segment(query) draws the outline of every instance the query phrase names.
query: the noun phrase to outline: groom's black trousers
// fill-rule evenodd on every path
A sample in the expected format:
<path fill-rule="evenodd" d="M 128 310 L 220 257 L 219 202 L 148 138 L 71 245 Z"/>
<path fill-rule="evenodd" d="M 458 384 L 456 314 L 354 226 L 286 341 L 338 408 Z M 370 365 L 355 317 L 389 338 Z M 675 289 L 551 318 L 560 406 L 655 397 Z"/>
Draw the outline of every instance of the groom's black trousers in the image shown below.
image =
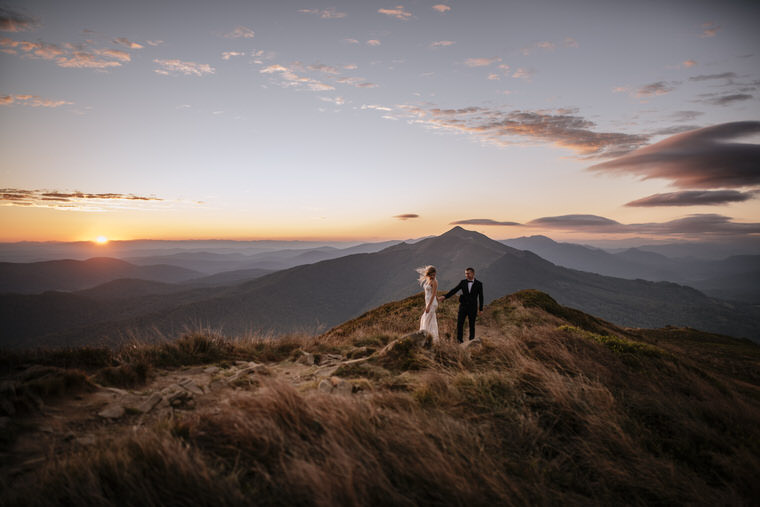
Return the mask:
<path fill-rule="evenodd" d="M 473 340 L 475 337 L 475 322 L 477 315 L 477 306 L 468 307 L 460 304 L 458 313 L 457 324 L 457 339 L 459 343 L 463 343 L 464 322 L 467 317 L 469 320 L 469 340 Z"/>

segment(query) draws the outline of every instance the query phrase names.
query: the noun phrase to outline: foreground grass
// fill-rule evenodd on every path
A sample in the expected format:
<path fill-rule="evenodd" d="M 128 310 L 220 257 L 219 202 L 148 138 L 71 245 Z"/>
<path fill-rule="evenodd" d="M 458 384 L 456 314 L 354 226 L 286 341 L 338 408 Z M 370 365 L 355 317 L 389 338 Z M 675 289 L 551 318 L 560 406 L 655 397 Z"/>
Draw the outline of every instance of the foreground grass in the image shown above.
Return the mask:
<path fill-rule="evenodd" d="M 447 342 L 432 348 L 412 346 L 409 337 L 395 343 L 391 354 L 382 348 L 403 336 L 396 317 L 413 309 L 411 299 L 383 307 L 382 314 L 368 314 L 319 338 L 292 337 L 282 341 L 264 340 L 228 341 L 216 335 L 193 334 L 173 343 L 122 350 L 109 359 L 121 362 L 83 370 L 99 376 L 108 368 L 140 364 L 153 368 L 229 361 L 238 358 L 270 362 L 293 359 L 305 351 L 314 355 L 333 354 L 362 358 L 336 371 L 362 389 L 357 395 L 342 396 L 299 390 L 278 378 L 263 379 L 257 390 L 236 392 L 225 405 L 183 414 L 51 459 L 35 476 L 33 488 L 4 485 L 3 503 L 25 505 L 406 505 L 662 504 L 741 505 L 760 499 L 760 402 L 747 393 L 750 377 L 735 378 L 727 374 L 731 362 L 747 361 L 744 345 L 728 340 L 718 363 L 678 352 L 664 336 L 636 334 L 555 304 L 548 296 L 527 291 L 492 303 L 481 322 L 490 332 L 481 346 L 466 350 Z"/>

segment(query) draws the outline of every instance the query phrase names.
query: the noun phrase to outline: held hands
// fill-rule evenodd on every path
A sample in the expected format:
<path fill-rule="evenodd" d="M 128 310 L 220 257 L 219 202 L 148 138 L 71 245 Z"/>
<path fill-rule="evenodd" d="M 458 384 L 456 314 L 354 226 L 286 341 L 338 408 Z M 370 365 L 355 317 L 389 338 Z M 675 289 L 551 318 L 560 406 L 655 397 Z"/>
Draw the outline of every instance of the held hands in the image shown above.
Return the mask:
<path fill-rule="evenodd" d="M 437 300 L 440 302 L 444 301 L 445 300 L 444 296 L 437 296 Z"/>

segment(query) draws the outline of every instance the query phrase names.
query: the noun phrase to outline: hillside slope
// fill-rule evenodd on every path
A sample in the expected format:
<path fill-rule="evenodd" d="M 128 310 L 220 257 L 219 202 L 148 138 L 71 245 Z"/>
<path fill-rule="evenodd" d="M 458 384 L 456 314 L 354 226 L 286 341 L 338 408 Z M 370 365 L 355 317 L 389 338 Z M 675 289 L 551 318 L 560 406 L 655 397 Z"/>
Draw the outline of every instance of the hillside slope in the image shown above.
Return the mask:
<path fill-rule="evenodd" d="M 283 505 L 630 505 L 653 504 L 741 505 L 754 503 L 760 493 L 760 347 L 750 342 L 683 328 L 623 329 L 596 317 L 562 306 L 542 292 L 524 291 L 492 301 L 479 321 L 478 340 L 459 347 L 446 340 L 432 347 L 414 331 L 422 305 L 421 294 L 383 305 L 316 337 L 229 341 L 217 335 L 194 334 L 160 345 L 129 347 L 115 353 L 103 348 L 1 354 L 0 367 L 4 388 L 0 394 L 3 429 L 0 469 L 0 503 L 18 505 L 80 505 L 96 497 L 101 505 L 146 504 Z M 444 304 L 439 317 L 444 334 L 452 330 L 455 305 Z"/>

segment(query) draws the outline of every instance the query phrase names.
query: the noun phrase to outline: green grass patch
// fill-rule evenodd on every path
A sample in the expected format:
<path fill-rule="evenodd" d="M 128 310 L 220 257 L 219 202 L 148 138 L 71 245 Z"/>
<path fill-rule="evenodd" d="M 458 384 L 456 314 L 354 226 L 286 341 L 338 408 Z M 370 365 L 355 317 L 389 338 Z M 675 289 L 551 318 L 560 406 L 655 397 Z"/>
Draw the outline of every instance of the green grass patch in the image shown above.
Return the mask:
<path fill-rule="evenodd" d="M 668 358 L 672 355 L 660 348 L 646 343 L 634 341 L 619 337 L 610 335 L 604 335 L 593 333 L 577 327 L 568 325 L 558 326 L 558 330 L 567 332 L 596 342 L 605 346 L 614 352 L 620 354 L 628 354 L 641 355 L 651 357 Z"/>

